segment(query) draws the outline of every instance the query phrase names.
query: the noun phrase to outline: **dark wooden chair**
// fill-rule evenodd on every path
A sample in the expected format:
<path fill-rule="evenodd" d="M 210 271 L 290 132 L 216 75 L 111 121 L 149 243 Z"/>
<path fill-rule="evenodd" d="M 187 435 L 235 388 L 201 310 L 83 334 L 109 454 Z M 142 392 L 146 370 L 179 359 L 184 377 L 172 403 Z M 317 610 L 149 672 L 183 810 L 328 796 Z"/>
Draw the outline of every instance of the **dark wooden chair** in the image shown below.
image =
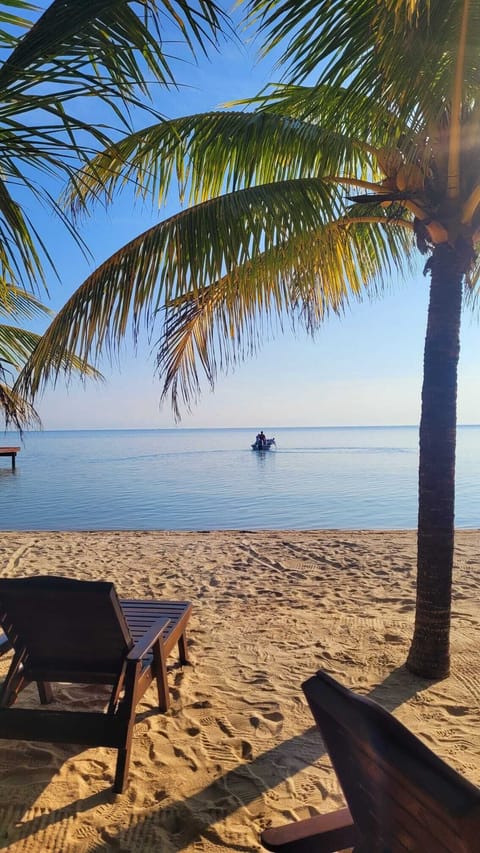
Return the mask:
<path fill-rule="evenodd" d="M 191 611 L 190 602 L 119 600 L 112 582 L 83 581 L 51 576 L 37 576 L 17 579 L 0 579 L 0 624 L 13 651 L 13 658 L 0 692 L 0 738 L 71 743 L 115 748 L 118 752 L 114 786 L 116 792 L 123 791 L 127 777 L 136 706 L 152 681 L 156 681 L 160 711 L 167 711 L 169 704 L 166 659 L 177 642 L 181 664 L 187 662 L 186 627 Z M 41 703 L 48 704 L 53 698 L 51 683 L 58 682 L 112 685 L 107 712 L 76 711 L 13 707 L 21 690 L 36 681 Z"/>
<path fill-rule="evenodd" d="M 329 815 L 321 815 L 283 827 L 267 829 L 262 835 L 262 843 L 268 850 L 286 853 L 330 853 L 352 847 L 356 853 L 472 853 L 480 851 L 480 790 L 446 764 L 390 714 L 373 701 L 355 694 L 324 673 L 320 672 L 303 684 L 303 689 L 324 741 L 345 796 L 349 808 Z"/>

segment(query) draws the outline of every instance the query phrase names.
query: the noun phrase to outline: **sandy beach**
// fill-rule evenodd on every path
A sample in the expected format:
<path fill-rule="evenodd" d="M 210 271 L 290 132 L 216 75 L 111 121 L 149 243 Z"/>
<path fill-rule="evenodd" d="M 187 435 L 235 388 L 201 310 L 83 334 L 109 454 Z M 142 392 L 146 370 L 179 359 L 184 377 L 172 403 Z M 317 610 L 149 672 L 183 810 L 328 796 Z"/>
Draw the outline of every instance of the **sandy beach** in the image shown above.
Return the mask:
<path fill-rule="evenodd" d="M 411 636 L 414 610 L 415 532 L 300 531 L 175 533 L 149 532 L 35 533 L 0 533 L 1 576 L 47 574 L 114 581 L 120 596 L 190 599 L 194 606 L 189 635 L 190 667 L 179 668 L 173 655 L 168 661 L 172 708 L 164 715 L 155 712 L 155 689 L 151 686 L 139 706 L 128 786 L 121 796 L 111 792 L 116 753 L 107 749 L 85 749 L 77 746 L 0 741 L 0 850 L 89 853 L 105 850 L 151 853 L 212 853 L 260 850 L 258 836 L 263 827 L 305 817 L 343 805 L 342 795 L 301 691 L 301 681 L 322 668 L 346 684 L 379 701 L 468 779 L 480 786 L 480 663 L 478 653 L 480 634 L 480 531 L 457 532 L 452 631 L 452 676 L 434 684 L 410 676 L 403 667 Z M 100 704 L 104 695 L 98 688 L 56 686 L 55 697 L 82 709 Z M 30 685 L 21 698 L 28 705 L 38 702 L 35 688 Z M 9 660 L 0 660 L 0 675 L 5 673 Z"/>

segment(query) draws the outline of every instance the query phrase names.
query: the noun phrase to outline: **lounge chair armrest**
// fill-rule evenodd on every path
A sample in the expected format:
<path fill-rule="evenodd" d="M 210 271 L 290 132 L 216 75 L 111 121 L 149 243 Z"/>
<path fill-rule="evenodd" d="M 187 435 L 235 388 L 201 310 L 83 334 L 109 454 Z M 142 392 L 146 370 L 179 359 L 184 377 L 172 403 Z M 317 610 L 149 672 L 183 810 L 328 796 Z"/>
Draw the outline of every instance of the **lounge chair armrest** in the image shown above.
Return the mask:
<path fill-rule="evenodd" d="M 354 846 L 358 839 L 349 809 L 345 808 L 340 810 L 282 826 L 267 829 L 261 835 L 261 843 L 267 850 L 285 853 L 330 853 Z"/>
<path fill-rule="evenodd" d="M 165 617 L 163 617 L 155 622 L 144 636 L 136 643 L 127 656 L 127 661 L 136 660 L 140 660 L 150 651 L 152 647 L 159 638 L 171 620 Z"/>

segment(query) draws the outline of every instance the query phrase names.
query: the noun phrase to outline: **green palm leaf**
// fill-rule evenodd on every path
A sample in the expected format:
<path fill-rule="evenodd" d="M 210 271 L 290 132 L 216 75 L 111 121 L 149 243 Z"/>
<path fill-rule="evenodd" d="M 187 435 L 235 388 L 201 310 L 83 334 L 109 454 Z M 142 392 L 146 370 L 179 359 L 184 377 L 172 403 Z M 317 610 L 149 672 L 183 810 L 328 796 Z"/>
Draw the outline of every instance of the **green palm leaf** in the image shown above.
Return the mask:
<path fill-rule="evenodd" d="M 369 156 L 371 146 L 347 133 L 342 133 L 338 126 L 338 115 L 330 114 L 324 123 L 313 123 L 265 111 L 256 113 L 240 112 L 217 112 L 195 115 L 158 123 L 128 136 L 99 154 L 74 177 L 65 200 L 76 210 L 90 208 L 93 202 L 104 199 L 110 201 L 118 190 L 130 182 L 142 196 L 164 197 L 175 179 L 182 195 L 188 190 L 189 200 L 195 202 L 254 184 L 264 184 L 291 179 L 347 173 L 357 178 L 378 176 L 379 172 L 374 158 Z"/>
<path fill-rule="evenodd" d="M 19 372 L 28 364 L 28 360 L 34 357 L 35 351 L 43 339 L 40 334 L 16 327 L 0 324 L 0 361 L 4 367 L 8 365 L 10 371 Z M 102 374 L 96 369 L 77 356 L 74 352 L 66 352 L 62 349 L 56 355 L 50 354 L 50 361 L 55 364 L 55 369 L 57 374 L 61 372 L 70 376 L 73 372 L 84 378 L 103 379 Z M 20 389 L 20 382 L 16 387 Z"/>
<path fill-rule="evenodd" d="M 55 262 L 23 199 L 27 198 L 53 211 L 86 254 L 86 249 L 73 223 L 54 195 L 62 180 L 73 180 L 79 165 L 89 161 L 99 149 L 107 147 L 122 129 L 131 129 L 131 107 L 154 113 L 148 101 L 151 82 L 174 85 L 172 58 L 168 53 L 167 38 L 179 40 L 193 54 L 215 44 L 223 28 L 228 29 L 227 16 L 213 0 L 94 0 L 54 0 L 45 10 L 22 0 L 6 0 L 0 9 L 0 44 L 3 60 L 0 66 L 0 315 L 16 320 L 47 311 L 37 299 L 24 293 L 27 286 L 34 292 L 46 284 L 43 268 L 46 262 L 55 272 Z M 3 387 L 0 403 L 8 420 L 15 422 L 14 408 L 18 404 L 18 424 L 24 423 L 30 412 L 37 417 L 26 402 L 23 406 L 18 386 L 10 387 L 16 371 L 33 361 L 38 364 L 40 343 L 38 337 L 24 330 L 3 325 L 0 334 L 0 363 L 14 371 Z M 101 375 L 70 347 L 61 345 L 44 354 L 47 371 L 79 374 L 97 378 Z M 87 96 L 101 104 L 102 124 L 83 121 L 79 107 Z"/>
<path fill-rule="evenodd" d="M 2 324 L 0 324 L 0 361 L 4 365 L 8 364 L 11 370 L 19 371 L 28 359 L 40 339 L 40 335 L 34 333 L 27 330 Z"/>
<path fill-rule="evenodd" d="M 221 280 L 228 297 L 237 300 L 238 294 L 247 292 L 260 306 L 269 304 L 273 297 L 280 313 L 285 311 L 291 292 L 284 283 L 299 275 L 294 272 L 300 267 L 310 298 L 314 284 L 326 306 L 337 310 L 346 297 L 347 289 L 359 294 L 365 281 L 382 281 L 382 271 L 399 257 L 409 253 L 404 222 L 397 222 L 397 228 L 384 233 L 370 228 L 362 241 L 354 237 L 362 226 L 358 207 L 351 222 L 340 214 L 343 208 L 337 186 L 313 178 L 249 188 L 211 200 L 177 215 L 150 229 L 110 258 L 84 282 L 52 322 L 22 377 L 24 391 L 35 395 L 56 368 L 48 359 L 48 352 L 56 352 L 68 340 L 68 347 L 87 359 L 104 349 L 111 350 L 117 347 L 130 328 L 137 334 L 142 316 L 151 330 L 163 305 L 176 307 L 179 297 L 203 301 L 206 284 Z M 380 208 L 376 220 L 391 224 L 387 214 Z M 347 233 L 353 254 L 346 253 L 344 242 Z"/>
<path fill-rule="evenodd" d="M 7 317 L 11 319 L 29 319 L 40 316 L 48 316 L 53 313 L 49 308 L 39 301 L 39 299 L 29 292 L 10 285 L 0 289 L 0 316 Z"/>
<path fill-rule="evenodd" d="M 0 45 L 11 51 L 0 67 L 0 126 L 0 156 L 2 167 L 0 178 L 0 280 L 21 284 L 26 280 L 31 287 L 44 282 L 42 267 L 45 260 L 54 263 L 34 224 L 11 193 L 13 185 L 22 186 L 38 200 L 54 210 L 81 245 L 77 233 L 45 184 L 38 181 L 40 171 L 55 180 L 73 177 L 80 162 L 92 156 L 97 149 L 110 143 L 112 129 L 87 123 L 77 115 L 76 100 L 90 96 L 102 101 L 109 107 L 116 122 L 129 127 L 129 115 L 125 108 L 126 103 L 145 107 L 147 90 L 146 73 L 161 83 L 173 83 L 173 78 L 162 39 L 165 25 L 178 31 L 192 51 L 196 46 L 203 50 L 216 39 L 226 22 L 226 16 L 212 0 L 200 0 L 192 5 L 182 0 L 143 0 L 138 4 L 123 0 L 55 0 L 34 23 L 15 15 L 15 11 L 37 13 L 37 8 L 23 2 L 6 3 L 0 10 Z"/>
<path fill-rule="evenodd" d="M 342 219 L 325 225 L 314 231 L 289 237 L 198 292 L 189 292 L 166 305 L 163 331 L 158 343 L 157 369 L 163 384 L 162 399 L 170 393 L 174 415 L 180 420 L 181 404 L 190 407 L 200 396 L 202 379 L 197 366 L 202 366 L 203 377 L 213 389 L 218 372 L 227 372 L 240 362 L 256 353 L 268 338 L 281 332 L 286 324 L 301 325 L 313 335 L 330 313 L 342 314 L 352 298 L 360 299 L 382 288 L 394 269 L 405 272 L 409 268 L 413 245 L 409 235 L 410 224 L 404 221 L 390 222 L 381 210 L 376 222 L 369 218 Z"/>
<path fill-rule="evenodd" d="M 214 2 L 202 0 L 195 6 L 182 0 L 169 1 L 143 0 L 137 4 L 124 0 L 54 0 L 23 37 L 0 69 L 0 88 L 17 93 L 39 87 L 42 82 L 67 85 L 73 81 L 74 91 L 78 92 L 80 81 L 97 85 L 96 95 L 117 95 L 123 98 L 131 97 L 136 87 L 148 92 L 145 71 L 152 73 L 157 81 L 173 84 L 174 79 L 164 48 L 162 14 L 175 26 L 184 40 L 193 51 L 195 43 L 205 50 L 207 43 L 215 42 L 227 17 Z"/>
<path fill-rule="evenodd" d="M 287 63 L 289 82 L 301 82 L 311 73 L 327 85 L 347 85 L 352 102 L 358 97 L 371 97 L 391 110 L 393 117 L 414 124 L 436 119 L 452 90 L 457 65 L 459 37 L 464 9 L 463 0 L 446 4 L 441 0 L 418 3 L 370 0 L 348 3 L 341 1 L 309 0 L 252 0 L 248 5 L 250 17 L 263 34 L 265 53 L 285 43 L 280 62 Z M 470 3 L 466 51 L 467 60 L 463 74 L 464 92 L 467 98 L 477 93 L 479 80 L 478 43 L 480 32 L 480 9 L 476 3 Z"/>
<path fill-rule="evenodd" d="M 40 417 L 32 404 L 21 395 L 16 392 L 7 384 L 1 381 L 2 372 L 0 364 L 0 411 L 3 411 L 5 419 L 7 425 L 11 424 L 21 432 L 27 426 L 33 427 L 41 425 Z"/>

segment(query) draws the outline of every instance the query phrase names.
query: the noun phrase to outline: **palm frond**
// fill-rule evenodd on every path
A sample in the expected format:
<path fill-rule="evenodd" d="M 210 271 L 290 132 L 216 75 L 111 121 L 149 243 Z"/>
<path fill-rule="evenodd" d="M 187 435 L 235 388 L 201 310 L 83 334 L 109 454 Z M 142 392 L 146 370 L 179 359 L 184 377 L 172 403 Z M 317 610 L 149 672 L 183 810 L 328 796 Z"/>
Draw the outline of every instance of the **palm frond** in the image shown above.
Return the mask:
<path fill-rule="evenodd" d="M 9 370 L 16 373 L 20 371 L 38 343 L 40 335 L 27 330 L 3 324 L 0 324 L 0 362 L 9 366 Z"/>
<path fill-rule="evenodd" d="M 391 110 L 377 101 L 368 94 L 358 95 L 353 101 L 347 87 L 327 85 L 320 82 L 309 86 L 286 82 L 269 84 L 253 97 L 232 101 L 225 106 L 229 107 L 246 106 L 262 113 L 272 113 L 278 116 L 285 116 L 327 128 L 333 128 L 338 133 L 352 139 L 373 145 L 395 144 L 408 131 L 404 123 L 399 124 L 396 133 Z M 376 120 L 371 122 L 374 115 Z"/>
<path fill-rule="evenodd" d="M 177 183 L 182 196 L 188 188 L 190 201 L 196 202 L 253 184 L 264 184 L 302 177 L 319 177 L 347 170 L 360 177 L 372 169 L 367 143 L 359 141 L 339 128 L 338 114 L 331 113 L 325 126 L 274 113 L 260 112 L 213 112 L 164 121 L 128 136 L 98 155 L 76 175 L 68 190 L 65 202 L 75 209 L 85 208 L 98 200 L 111 201 L 115 193 L 128 183 L 133 184 L 141 195 L 164 198 L 174 179 Z"/>
<path fill-rule="evenodd" d="M 0 180 L 0 278 L 10 280 L 14 283 L 21 282 L 25 277 L 33 285 L 38 279 L 42 280 L 42 264 L 32 232 L 32 224 L 24 214 L 22 208 L 12 197 L 4 181 Z"/>
<path fill-rule="evenodd" d="M 98 381 L 104 381 L 104 377 L 101 372 L 82 357 L 71 351 L 66 350 L 62 347 L 55 352 L 49 352 L 47 362 L 42 347 L 42 336 L 37 335 L 33 348 L 14 382 L 13 389 L 23 397 L 28 398 L 30 391 L 30 378 L 32 374 L 40 372 L 44 375 L 48 372 L 48 378 L 52 378 L 54 386 L 61 375 L 68 382 L 75 376 L 83 381 L 87 379 Z"/>
<path fill-rule="evenodd" d="M 334 249 L 328 249 L 335 222 L 342 221 L 342 229 L 348 227 L 341 190 L 331 182 L 311 178 L 247 188 L 216 198 L 169 218 L 145 232 L 107 260 L 81 285 L 54 319 L 39 344 L 37 361 L 25 373 L 25 390 L 34 395 L 57 368 L 48 357 L 65 346 L 85 359 L 96 358 L 104 348 L 110 353 L 117 348 L 130 328 L 136 337 L 142 319 L 151 330 L 159 309 L 186 294 L 201 294 L 207 284 L 229 276 L 235 287 L 253 287 L 255 283 L 248 269 L 262 256 L 262 275 L 272 282 L 278 281 L 278 268 L 294 270 L 304 264 L 310 278 L 314 275 L 311 262 L 320 270 L 325 291 L 340 289 L 343 276 L 352 290 L 358 289 L 360 280 L 380 275 L 380 259 L 385 266 L 387 256 L 379 239 L 365 234 L 364 249 L 356 248 L 356 264 L 343 254 L 341 238 L 333 242 Z M 384 224 L 391 224 L 391 218 L 379 207 Z M 330 236 L 319 243 L 319 231 Z M 313 242 L 319 251 L 309 248 Z M 395 242 L 389 247 L 393 253 Z"/>
<path fill-rule="evenodd" d="M 96 82 L 98 96 L 111 96 L 114 90 L 122 98 L 133 96 L 137 87 L 146 94 L 148 90 L 145 71 L 150 72 L 157 81 L 172 85 L 174 78 L 164 46 L 164 34 L 163 15 L 193 52 L 195 44 L 204 51 L 208 43 L 214 43 L 227 22 L 227 16 L 213 0 L 200 0 L 195 4 L 180 0 L 141 0 L 136 4 L 127 0 L 54 0 L 23 37 L 18 39 L 15 48 L 0 69 L 0 88 L 17 93 L 38 87 L 42 82 L 67 87 L 73 79 L 75 88 L 82 78 L 90 87 Z"/>
<path fill-rule="evenodd" d="M 28 330 L 0 323 L 0 363 L 4 372 L 8 370 L 15 391 L 25 396 L 22 390 L 23 381 L 22 370 L 28 369 L 31 362 L 35 360 L 35 352 L 42 339 L 41 335 Z M 84 379 L 103 380 L 103 376 L 99 371 L 72 352 L 63 350 L 56 355 L 52 354 L 51 359 L 55 364 L 56 374 L 63 373 L 67 378 L 75 374 Z"/>
<path fill-rule="evenodd" d="M 37 427 L 41 425 L 40 417 L 32 404 L 13 389 L 6 380 L 5 372 L 0 361 L 0 412 L 3 416 L 6 427 L 12 425 L 21 432 L 25 427 Z"/>
<path fill-rule="evenodd" d="M 3 62 L 0 66 L 0 123 L 2 130 L 0 137 L 0 287 L 12 284 L 37 288 L 46 284 L 43 267 L 47 262 L 55 272 L 54 260 L 22 201 L 24 190 L 59 217 L 83 251 L 85 247 L 71 221 L 53 195 L 60 180 L 72 179 L 80 164 L 109 144 L 121 127 L 131 129 L 131 106 L 147 111 L 150 80 L 170 85 L 174 82 L 170 58 L 166 51 L 164 36 L 175 34 L 194 53 L 216 43 L 224 28 L 229 29 L 228 17 L 213 0 L 81 0 L 54 0 L 45 10 L 20 0 L 7 0 L 0 9 L 0 44 Z M 79 103 L 92 96 L 102 105 L 103 124 L 82 119 Z"/>
<path fill-rule="evenodd" d="M 437 118 L 451 99 L 456 70 L 464 1 L 454 0 L 446 4 L 441 0 L 414 3 L 393 1 L 379 3 L 375 0 L 354 0 L 348 3 L 337 0 L 251 0 L 249 7 L 250 19 L 259 26 L 264 39 L 264 51 L 269 51 L 285 43 L 279 62 L 286 63 L 289 82 L 302 82 L 309 75 L 319 76 L 320 82 L 330 85 L 348 87 L 352 102 L 358 97 L 373 97 L 379 104 L 389 107 L 395 119 L 407 122 L 415 128 Z M 465 101 L 478 99 L 479 70 L 478 57 L 478 44 L 480 33 L 480 6 L 470 2 L 463 80 Z"/>
<path fill-rule="evenodd" d="M 345 218 L 329 223 L 307 235 L 297 235 L 285 240 L 197 292 L 186 293 L 166 304 L 162 334 L 158 342 L 157 369 L 162 382 L 162 400 L 169 395 L 176 420 L 180 419 L 182 406 L 189 408 L 200 396 L 203 379 L 213 388 L 219 373 L 225 373 L 258 351 L 267 339 L 283 331 L 285 325 L 301 325 L 313 335 L 331 313 L 341 314 L 352 299 L 361 299 L 383 287 L 394 270 L 405 272 L 410 268 L 413 245 L 406 223 L 399 220 L 394 226 L 381 209 L 375 223 L 369 213 L 363 222 L 359 206 L 354 220 Z"/>
<path fill-rule="evenodd" d="M 246 261 L 262 248 L 267 249 L 296 229 L 307 231 L 317 227 L 337 209 L 337 190 L 321 180 L 282 181 L 269 186 L 253 187 L 211 200 L 168 219 L 145 232 L 103 263 L 78 289 L 55 318 L 43 337 L 41 345 L 46 367 L 42 377 L 32 374 L 32 390 L 35 394 L 41 383 L 49 374 L 48 353 L 57 351 L 62 345 L 88 359 L 93 351 L 97 356 L 103 348 L 116 348 L 130 326 L 136 336 L 142 315 L 148 325 L 163 303 L 189 290 L 203 287 L 205 281 L 216 279 L 232 268 Z"/>

